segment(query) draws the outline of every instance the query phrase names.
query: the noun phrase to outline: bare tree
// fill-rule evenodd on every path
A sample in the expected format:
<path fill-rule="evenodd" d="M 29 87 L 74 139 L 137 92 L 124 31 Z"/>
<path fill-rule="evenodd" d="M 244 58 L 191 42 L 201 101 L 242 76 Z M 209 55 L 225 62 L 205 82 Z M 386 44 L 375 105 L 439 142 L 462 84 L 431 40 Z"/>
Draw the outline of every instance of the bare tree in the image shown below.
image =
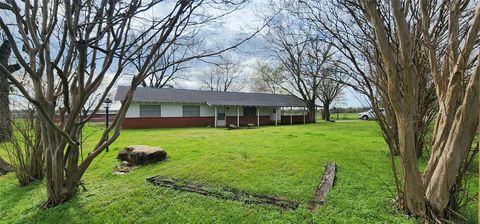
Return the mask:
<path fill-rule="evenodd" d="M 429 217 L 436 219 L 445 217 L 458 175 L 472 145 L 479 121 L 478 116 L 470 116 L 480 112 L 480 55 L 473 55 L 474 49 L 478 47 L 478 37 L 480 29 L 480 3 L 471 4 L 467 1 L 449 1 L 429 2 L 422 0 L 419 5 L 406 1 L 393 1 L 386 7 L 380 7 L 376 1 L 365 1 L 361 2 L 365 17 L 375 31 L 375 41 L 380 52 L 381 64 L 387 78 L 387 93 L 394 110 L 397 120 L 400 155 L 404 176 L 404 190 L 406 207 L 410 213 L 423 218 Z M 421 32 L 422 39 L 421 49 L 428 58 L 429 69 L 433 77 L 439 108 L 439 113 L 433 135 L 432 153 L 422 177 L 416 158 L 415 123 L 418 113 L 418 80 L 425 74 L 420 72 L 415 65 L 415 38 L 411 38 L 417 31 Z M 393 32 L 396 42 L 389 38 L 387 27 L 394 21 Z M 392 20 L 387 20 L 384 15 L 391 15 Z M 443 23 L 448 17 L 448 24 Z M 445 27 L 446 33 L 441 31 Z"/>
<path fill-rule="evenodd" d="M 12 46 L 12 51 L 33 86 L 32 90 L 25 88 L 14 74 L 1 64 L 1 70 L 28 101 L 34 105 L 39 117 L 41 143 L 45 158 L 45 177 L 48 199 L 45 206 L 54 206 L 72 197 L 76 192 L 83 175 L 94 159 L 109 145 L 117 139 L 120 133 L 120 127 L 137 86 L 150 74 L 154 66 L 179 37 L 193 28 L 201 28 L 203 24 L 214 20 L 222 15 L 206 13 L 208 9 L 213 7 L 224 15 L 238 8 L 244 1 L 192 1 L 180 0 L 175 2 L 153 1 L 47 1 L 34 3 L 11 0 L 1 4 L 1 11 L 14 21 L 5 22 L 4 17 L 0 18 L 0 25 Z M 108 93 L 122 74 L 127 73 L 132 60 L 136 55 L 136 49 L 148 49 L 145 59 L 131 81 L 129 90 L 126 94 L 116 117 L 104 131 L 96 144 L 89 153 L 82 153 L 80 137 L 84 126 L 101 106 Z M 194 59 L 219 54 L 235 47 L 251 38 L 250 36 L 232 46 L 217 50 L 194 52 L 167 65 L 168 66 Z M 87 100 L 103 83 L 106 88 L 90 116 L 81 119 L 79 115 Z M 163 7 L 169 11 L 164 15 L 147 18 L 145 13 L 157 7 Z M 59 119 L 53 120 L 56 115 Z"/>
<path fill-rule="evenodd" d="M 252 79 L 252 87 L 253 92 L 266 93 L 270 93 L 277 94 L 282 92 L 283 90 L 279 83 L 283 83 L 284 76 L 283 71 L 284 73 L 284 68 L 281 63 L 275 66 L 271 66 L 270 63 L 262 62 L 258 60 L 255 69 L 255 73 Z"/>
<path fill-rule="evenodd" d="M 190 46 L 182 46 L 181 44 L 177 44 L 173 43 L 159 58 L 159 59 L 153 66 L 146 79 L 141 82 L 142 87 L 160 88 L 169 87 L 173 87 L 173 84 L 178 77 L 178 73 L 183 70 L 187 68 L 186 63 L 173 63 L 176 61 L 186 56 L 188 48 L 192 47 L 193 43 L 185 43 Z M 141 68 L 146 58 L 146 53 L 149 49 L 140 48 L 136 53 L 136 57 L 132 61 L 132 63 L 138 72 Z"/>
<path fill-rule="evenodd" d="M 328 64 L 332 62 L 332 58 L 333 54 L 331 45 L 327 43 L 321 33 L 317 32 L 312 27 L 299 25 L 303 24 L 302 19 L 292 8 L 296 8 L 298 5 L 282 2 L 278 4 L 272 1 L 270 5 L 273 9 L 273 13 L 277 17 L 269 23 L 269 31 L 265 36 L 269 49 L 272 53 L 272 58 L 282 65 L 285 69 L 284 76 L 278 84 L 287 92 L 300 98 L 306 103 L 308 112 L 307 115 L 308 122 L 315 122 L 316 101 L 320 84 L 323 77 L 323 71 Z M 289 8 L 293 10 L 283 10 Z"/>
<path fill-rule="evenodd" d="M 235 92 L 241 91 L 245 86 L 245 78 L 243 70 L 238 62 L 234 62 L 230 57 L 224 57 L 220 63 L 214 63 L 211 68 L 202 74 L 201 79 L 204 88 L 212 91 Z"/>
<path fill-rule="evenodd" d="M 326 69 L 322 72 L 323 76 L 321 80 L 319 85 L 319 89 L 317 98 L 323 105 L 322 119 L 326 121 L 330 121 L 330 107 L 334 101 L 339 99 L 341 97 L 342 91 L 347 81 L 347 76 L 342 72 L 338 69 L 336 64 L 333 64 L 331 67 Z"/>
<path fill-rule="evenodd" d="M 478 35 L 472 5 L 470 1 L 394 1 L 384 2 L 364 1 L 346 1 L 310 1 L 304 5 L 306 17 L 327 32 L 333 45 L 344 57 L 342 68 L 349 73 L 351 81 L 346 84 L 368 97 L 379 119 L 379 123 L 391 153 L 400 152 L 404 187 L 400 186 L 394 158 L 390 157 L 397 185 L 398 200 L 408 212 L 423 218 L 427 216 L 431 218 L 444 217 L 450 214 L 456 214 L 456 209 L 450 205 L 456 204 L 458 190 L 466 190 L 457 184 L 466 176 L 453 166 L 449 174 L 440 171 L 437 157 L 443 154 L 444 164 L 459 163 L 468 166 L 471 156 L 476 154 L 474 150 L 463 154 L 468 147 L 463 145 L 448 163 L 446 150 L 453 154 L 452 147 L 436 150 L 435 144 L 424 143 L 430 122 L 436 117 L 439 107 L 450 108 L 449 122 L 453 123 L 461 114 L 459 109 L 464 109 L 465 102 L 472 99 L 467 97 L 470 84 L 474 83 L 474 66 L 478 66 L 478 59 L 469 55 L 473 47 L 479 49 L 477 45 L 468 44 L 471 36 Z M 434 150 L 422 179 L 419 174 L 417 160 L 412 159 L 412 153 L 419 157 L 424 149 L 430 147 Z M 470 137 L 475 133 L 471 128 L 477 121 L 473 120 L 462 120 L 469 124 L 461 135 L 465 137 L 462 144 L 471 145 Z M 449 136 L 443 140 L 459 138 L 457 131 L 447 128 L 442 128 L 443 134 Z M 440 96 L 450 91 L 456 103 L 448 102 Z M 429 188 L 441 189 L 442 197 L 428 193 Z M 383 116 L 378 110 L 378 106 L 386 106 L 387 116 Z M 439 91 L 438 82 L 446 87 L 450 81 L 451 87 Z M 438 180 L 452 179 L 456 175 L 456 181 L 437 183 Z M 438 119 L 446 115 L 440 108 Z M 438 176 L 427 174 L 436 169 Z M 474 113 L 475 102 L 468 113 Z M 456 71 L 462 71 L 455 75 L 454 67 L 459 65 Z M 460 86 L 463 91 L 452 91 Z M 442 79 L 434 73 L 439 73 L 439 67 Z M 437 119 L 436 127 L 442 126 Z M 428 208 L 433 208 L 431 212 L 426 212 Z M 445 209 L 447 203 L 450 207 Z M 458 61 L 463 60 L 463 64 Z"/>

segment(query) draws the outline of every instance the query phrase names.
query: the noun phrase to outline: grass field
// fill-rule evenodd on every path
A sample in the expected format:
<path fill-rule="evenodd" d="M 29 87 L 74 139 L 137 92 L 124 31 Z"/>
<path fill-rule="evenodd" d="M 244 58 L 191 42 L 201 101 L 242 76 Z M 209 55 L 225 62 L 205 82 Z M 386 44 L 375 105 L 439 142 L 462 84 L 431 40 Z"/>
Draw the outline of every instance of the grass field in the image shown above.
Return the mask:
<path fill-rule="evenodd" d="M 258 128 L 228 131 L 224 129 L 204 128 L 133 130 L 123 131 L 121 136 L 110 148 L 110 152 L 101 154 L 94 162 L 83 178 L 87 191 L 81 190 L 78 196 L 62 205 L 46 210 L 39 209 L 46 197 L 44 186 L 39 183 L 19 188 L 13 174 L 0 177 L 0 223 L 412 223 L 416 221 L 398 213 L 392 205 L 393 187 L 387 156 L 387 149 L 376 122 L 343 122 Z M 249 192 L 272 195 L 302 202 L 299 209 L 291 211 L 265 205 L 252 205 L 156 187 L 147 182 L 145 178 L 156 174 L 216 186 L 232 187 Z M 136 168 L 126 175 L 114 175 L 113 170 L 117 162 L 115 154 L 124 147 L 133 144 L 144 144 L 164 147 L 170 156 L 166 162 Z M 337 162 L 337 179 L 325 205 L 321 206 L 314 212 L 308 211 L 307 204 L 313 195 L 328 159 Z M 91 127 L 86 131 L 93 134 L 87 142 L 86 148 L 91 147 L 99 136 L 98 127 Z M 477 207 L 473 206 L 466 214 L 475 217 Z M 472 182 L 478 192 L 478 178 Z"/>
<path fill-rule="evenodd" d="M 358 113 L 332 113 L 331 116 L 332 119 L 337 120 L 359 120 L 358 115 Z"/>
<path fill-rule="evenodd" d="M 332 112 L 330 117 L 332 121 L 333 120 L 361 120 L 358 117 L 358 113 L 336 113 Z M 322 121 L 320 113 L 316 113 L 317 121 L 320 122 Z"/>

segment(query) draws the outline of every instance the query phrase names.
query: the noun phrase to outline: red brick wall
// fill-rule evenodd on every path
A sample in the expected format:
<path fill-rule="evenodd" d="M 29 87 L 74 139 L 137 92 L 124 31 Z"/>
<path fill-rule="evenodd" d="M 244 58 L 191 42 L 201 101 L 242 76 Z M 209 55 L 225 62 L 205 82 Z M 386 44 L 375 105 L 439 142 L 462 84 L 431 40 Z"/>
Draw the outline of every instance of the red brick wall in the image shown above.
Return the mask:
<path fill-rule="evenodd" d="M 292 115 L 292 123 L 295 124 L 303 124 L 304 118 L 304 116 L 302 115 Z M 284 124 L 290 124 L 290 116 L 288 115 L 286 116 L 281 116 L 281 123 Z"/>
<path fill-rule="evenodd" d="M 243 126 L 250 124 L 257 124 L 257 116 L 240 116 L 240 125 Z M 271 123 L 275 122 L 270 120 L 270 116 L 259 116 L 259 119 L 260 125 L 273 124 Z M 236 125 L 237 123 L 237 116 L 227 116 L 226 121 L 226 123 L 227 125 L 232 124 Z"/>
<path fill-rule="evenodd" d="M 160 117 L 162 118 L 154 117 L 150 118 L 146 117 L 139 118 L 125 118 L 121 128 L 125 129 L 148 128 L 163 128 L 186 127 L 203 127 L 209 125 L 214 126 L 215 117 Z M 240 116 L 240 125 L 244 126 L 248 124 L 257 124 L 257 116 Z M 270 116 L 260 116 L 260 125 L 265 125 L 272 124 L 275 122 L 270 120 Z M 292 124 L 303 124 L 303 115 L 292 115 Z M 226 116 L 226 125 L 232 124 L 236 125 L 237 121 L 237 116 Z M 290 124 L 290 116 L 281 116 L 281 124 Z"/>
<path fill-rule="evenodd" d="M 154 117 L 149 118 L 147 117 L 141 117 L 139 118 L 125 118 L 125 119 L 122 125 L 123 129 L 148 128 L 163 128 L 184 127 L 203 127 L 209 125 L 214 126 L 214 117 Z"/>

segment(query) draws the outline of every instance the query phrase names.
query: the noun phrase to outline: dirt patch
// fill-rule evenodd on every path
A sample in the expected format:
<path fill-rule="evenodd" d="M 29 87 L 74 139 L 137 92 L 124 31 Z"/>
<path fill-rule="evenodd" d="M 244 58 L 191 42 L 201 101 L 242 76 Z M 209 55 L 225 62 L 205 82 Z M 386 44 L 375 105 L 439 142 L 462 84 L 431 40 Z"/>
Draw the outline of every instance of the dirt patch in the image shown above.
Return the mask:
<path fill-rule="evenodd" d="M 146 180 L 157 186 L 169 188 L 181 191 L 190 192 L 222 199 L 227 200 L 239 201 L 243 202 L 247 204 L 270 205 L 278 207 L 287 210 L 294 210 L 298 208 L 300 204 L 298 201 L 288 200 L 276 197 L 267 195 L 262 195 L 254 193 L 242 191 L 238 189 L 230 188 L 220 188 L 218 189 L 210 188 L 201 184 L 193 183 L 175 179 L 158 176 L 154 176 L 152 177 L 148 177 Z"/>

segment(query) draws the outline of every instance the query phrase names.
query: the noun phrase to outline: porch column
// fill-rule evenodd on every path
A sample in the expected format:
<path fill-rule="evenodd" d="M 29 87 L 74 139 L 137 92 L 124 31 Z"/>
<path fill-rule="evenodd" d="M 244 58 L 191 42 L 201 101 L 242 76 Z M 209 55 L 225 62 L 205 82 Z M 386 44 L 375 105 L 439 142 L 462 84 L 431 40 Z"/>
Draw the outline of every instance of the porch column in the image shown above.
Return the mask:
<path fill-rule="evenodd" d="M 255 107 L 257 108 L 257 125 L 258 127 L 260 123 L 259 118 L 259 107 Z"/>
<path fill-rule="evenodd" d="M 240 124 L 239 123 L 239 114 L 240 114 L 239 110 L 239 106 L 237 106 L 237 126 L 238 128 Z"/>
<path fill-rule="evenodd" d="M 290 124 L 291 126 L 293 122 L 292 121 L 292 113 L 293 107 L 290 107 Z"/>
<path fill-rule="evenodd" d="M 303 118 L 303 124 L 307 123 L 306 122 L 305 117 L 305 108 L 302 108 Z"/>
<path fill-rule="evenodd" d="M 215 117 L 215 122 L 214 127 L 217 128 L 217 106 L 215 106 L 215 111 L 214 109 Z"/>
<path fill-rule="evenodd" d="M 276 107 L 275 110 L 276 114 L 275 112 L 275 126 L 277 126 L 278 120 L 278 116 L 279 110 L 278 112 L 278 107 Z"/>

